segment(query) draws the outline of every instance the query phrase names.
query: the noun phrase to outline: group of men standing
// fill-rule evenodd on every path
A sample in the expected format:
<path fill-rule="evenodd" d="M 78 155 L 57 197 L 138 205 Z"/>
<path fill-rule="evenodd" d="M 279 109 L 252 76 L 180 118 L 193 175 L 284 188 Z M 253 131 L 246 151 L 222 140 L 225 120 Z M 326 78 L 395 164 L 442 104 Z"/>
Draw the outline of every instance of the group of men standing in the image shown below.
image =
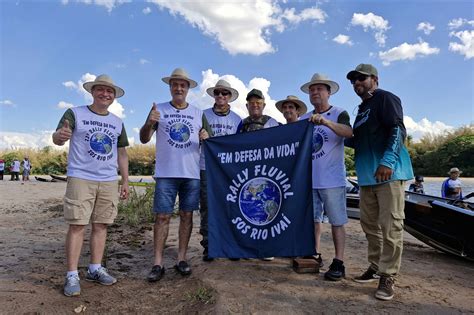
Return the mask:
<path fill-rule="evenodd" d="M 403 142 L 406 135 L 400 98 L 391 93 L 378 88 L 378 71 L 371 65 L 361 64 L 347 75 L 356 93 L 362 100 L 353 129 L 346 111 L 329 103 L 329 98 L 339 90 L 339 85 L 324 75 L 316 74 L 300 88 L 307 94 L 314 109 L 308 113 L 305 103 L 291 95 L 275 104 L 289 124 L 305 118 L 314 123 L 312 156 L 314 229 L 316 245 L 314 258 L 322 263 L 320 248 L 321 225 L 324 214 L 328 216 L 336 254 L 326 274 L 325 279 L 336 281 L 345 277 L 344 256 L 345 233 L 344 226 L 347 222 L 345 191 L 344 141 L 355 148 L 356 167 L 361 191 L 361 223 L 369 243 L 368 253 L 370 266 L 366 272 L 354 280 L 361 282 L 380 280 L 375 296 L 386 301 L 393 297 L 394 276 L 399 272 L 402 246 L 403 218 L 403 181 L 412 178 L 411 164 Z M 208 212 L 206 175 L 204 158 L 199 146 L 206 138 L 253 131 L 280 125 L 275 119 L 263 114 L 266 105 L 263 92 L 255 88 L 247 94 L 246 105 L 249 116 L 242 120 L 231 108 L 230 103 L 238 98 L 239 94 L 226 80 L 219 80 L 214 87 L 207 89 L 207 93 L 214 98 L 214 106 L 203 111 L 186 102 L 188 90 L 198 85 L 184 70 L 178 68 L 162 80 L 170 87 L 171 101 L 153 105 L 144 124 L 140 130 L 140 142 L 148 143 L 156 131 L 155 191 L 153 209 L 155 215 L 154 234 L 154 262 L 147 278 L 151 283 L 160 280 L 164 274 L 163 255 L 176 198 L 179 195 L 179 235 L 178 256 L 174 268 L 185 277 L 192 272 L 186 256 L 192 229 L 193 211 L 200 209 L 203 253 L 203 261 L 212 261 L 208 249 Z M 92 220 L 91 245 L 91 259 L 86 278 L 108 286 L 117 282 L 101 264 L 108 224 L 112 223 L 117 213 L 117 166 L 122 177 L 123 184 L 119 194 L 122 199 L 128 197 L 128 159 L 125 147 L 129 145 L 122 121 L 107 110 L 114 100 L 125 93 L 110 77 L 102 75 L 84 84 L 84 88 L 93 95 L 93 104 L 69 109 L 63 116 L 53 137 L 54 144 L 62 145 L 71 138 L 68 162 L 68 181 L 64 205 L 65 217 L 69 224 L 66 242 L 67 264 L 68 269 L 64 291 L 67 296 L 80 295 L 80 286 L 77 268 L 84 235 L 84 227 Z"/>

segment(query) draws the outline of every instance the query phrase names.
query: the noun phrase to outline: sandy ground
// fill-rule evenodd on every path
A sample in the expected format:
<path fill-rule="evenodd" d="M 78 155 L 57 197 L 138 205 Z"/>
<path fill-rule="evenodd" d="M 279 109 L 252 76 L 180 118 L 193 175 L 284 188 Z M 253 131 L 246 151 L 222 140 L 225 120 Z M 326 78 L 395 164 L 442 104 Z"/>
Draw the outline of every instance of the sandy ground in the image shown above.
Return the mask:
<path fill-rule="evenodd" d="M 285 314 L 330 313 L 390 313 L 458 314 L 474 313 L 474 263 L 441 253 L 423 244 L 406 234 L 401 274 L 397 283 L 395 299 L 386 303 L 373 298 L 376 283 L 362 285 L 356 283 L 351 279 L 366 268 L 366 241 L 358 221 L 351 220 L 347 227 L 346 256 L 346 279 L 336 283 L 323 280 L 322 274 L 298 274 L 291 270 L 289 259 L 278 258 L 271 262 L 256 260 L 242 260 L 237 262 L 221 259 L 208 263 L 201 260 L 198 229 L 199 217 L 195 215 L 193 232 L 188 256 L 194 272 L 190 277 L 183 278 L 173 270 L 177 252 L 177 219 L 173 219 L 165 253 L 166 275 L 160 282 L 153 284 L 146 283 L 145 278 L 151 266 L 153 253 L 151 224 L 134 229 L 119 222 L 110 228 L 107 249 L 107 267 L 119 280 L 115 286 L 107 287 L 81 280 L 82 293 L 79 297 L 67 298 L 62 293 L 65 270 L 64 241 L 67 226 L 62 217 L 62 197 L 65 191 L 65 182 L 46 183 L 33 181 L 27 183 L 0 181 L 0 253 L 0 313 L 11 314 L 34 313 L 121 313 L 276 313 Z M 323 237 L 323 256 L 328 267 L 333 253 L 330 230 L 326 227 Z M 88 261 L 88 245 L 86 240 L 80 264 L 83 279 Z"/>

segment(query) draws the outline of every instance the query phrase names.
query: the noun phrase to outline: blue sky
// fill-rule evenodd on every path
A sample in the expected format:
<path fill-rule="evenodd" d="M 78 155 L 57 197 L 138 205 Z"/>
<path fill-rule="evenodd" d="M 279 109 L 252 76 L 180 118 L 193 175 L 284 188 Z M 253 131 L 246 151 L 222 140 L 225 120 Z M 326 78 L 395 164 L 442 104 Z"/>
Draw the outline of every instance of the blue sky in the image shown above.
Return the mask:
<path fill-rule="evenodd" d="M 246 117 L 245 94 L 254 87 L 264 91 L 267 101 L 265 113 L 284 121 L 273 103 L 291 94 L 299 96 L 312 109 L 307 96 L 299 89 L 315 72 L 324 73 L 340 84 L 341 90 L 330 98 L 331 104 L 345 108 L 350 114 L 352 123 L 359 101 L 345 75 L 359 63 L 371 63 L 379 69 L 380 88 L 395 92 L 402 100 L 407 130 L 416 140 L 428 132 L 436 134 L 474 122 L 474 16 L 474 2 L 470 1 L 207 1 L 171 1 L 159 0 L 134 2 L 122 0 L 65 0 L 61 1 L 0 1 L 0 41 L 0 149 L 52 145 L 51 135 L 66 107 L 90 104 L 90 95 L 82 89 L 82 83 L 104 73 L 109 74 L 126 94 L 111 106 L 111 111 L 122 116 L 131 142 L 138 143 L 138 131 L 153 103 L 170 100 L 169 89 L 160 79 L 182 66 L 200 86 L 190 91 L 188 101 L 201 108 L 212 107 L 212 100 L 204 91 L 222 77 L 240 91 L 240 98 L 231 104 L 236 113 Z"/>

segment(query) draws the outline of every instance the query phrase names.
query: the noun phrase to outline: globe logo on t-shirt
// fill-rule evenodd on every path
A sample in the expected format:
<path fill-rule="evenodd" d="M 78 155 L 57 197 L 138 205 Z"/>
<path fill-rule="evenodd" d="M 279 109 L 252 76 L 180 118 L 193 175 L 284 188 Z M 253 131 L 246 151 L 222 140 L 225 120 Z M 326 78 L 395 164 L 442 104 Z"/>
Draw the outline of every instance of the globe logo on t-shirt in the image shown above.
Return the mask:
<path fill-rule="evenodd" d="M 182 123 L 176 123 L 170 127 L 170 135 L 171 139 L 177 142 L 186 142 L 189 140 L 190 136 L 190 131 L 189 127 Z"/>
<path fill-rule="evenodd" d="M 112 150 L 112 139 L 108 136 L 106 134 L 100 133 L 95 133 L 91 136 L 90 141 L 90 146 L 94 152 L 100 154 L 105 155 L 109 154 Z"/>
<path fill-rule="evenodd" d="M 318 153 L 316 152 L 320 151 L 323 146 L 323 142 L 324 142 L 322 135 L 320 133 L 315 132 L 313 133 L 313 137 L 312 152 L 314 153 Z"/>
<path fill-rule="evenodd" d="M 276 216 L 280 210 L 281 202 L 281 192 L 279 186 L 270 179 L 262 177 L 258 177 L 246 182 L 240 193 L 239 200 L 239 207 L 244 217 L 250 222 L 255 225 L 260 225 L 258 226 L 269 224 Z"/>

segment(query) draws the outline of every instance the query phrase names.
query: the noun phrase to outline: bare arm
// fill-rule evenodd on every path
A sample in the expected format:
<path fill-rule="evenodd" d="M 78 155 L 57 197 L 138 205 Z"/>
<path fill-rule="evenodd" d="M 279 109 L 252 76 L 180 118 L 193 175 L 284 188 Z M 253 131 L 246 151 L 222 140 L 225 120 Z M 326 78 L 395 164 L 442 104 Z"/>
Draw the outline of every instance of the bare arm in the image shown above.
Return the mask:
<path fill-rule="evenodd" d="M 70 139 L 72 135 L 72 131 L 70 127 L 69 121 L 66 119 L 64 122 L 63 126 L 53 133 L 52 137 L 53 141 L 53 143 L 60 146 L 64 145 L 66 141 Z"/>
<path fill-rule="evenodd" d="M 145 144 L 149 142 L 152 136 L 155 131 L 154 127 L 159 120 L 160 118 L 160 114 L 157 110 L 156 108 L 157 108 L 155 103 L 154 102 L 151 110 L 144 125 L 141 127 L 140 132 L 140 139 L 141 143 Z"/>
<path fill-rule="evenodd" d="M 322 125 L 326 126 L 336 133 L 339 136 L 347 138 L 351 138 L 353 134 L 352 128 L 350 126 L 340 123 L 334 122 L 330 120 L 324 118 L 322 115 L 318 114 L 314 114 L 308 119 L 313 123 L 318 125 Z"/>
<path fill-rule="evenodd" d="M 129 186 L 128 181 L 129 177 L 128 168 L 129 163 L 128 162 L 128 155 L 125 147 L 119 147 L 118 150 L 118 164 L 122 180 L 122 185 L 120 193 L 120 199 L 124 199 L 128 198 L 129 190 Z"/>

